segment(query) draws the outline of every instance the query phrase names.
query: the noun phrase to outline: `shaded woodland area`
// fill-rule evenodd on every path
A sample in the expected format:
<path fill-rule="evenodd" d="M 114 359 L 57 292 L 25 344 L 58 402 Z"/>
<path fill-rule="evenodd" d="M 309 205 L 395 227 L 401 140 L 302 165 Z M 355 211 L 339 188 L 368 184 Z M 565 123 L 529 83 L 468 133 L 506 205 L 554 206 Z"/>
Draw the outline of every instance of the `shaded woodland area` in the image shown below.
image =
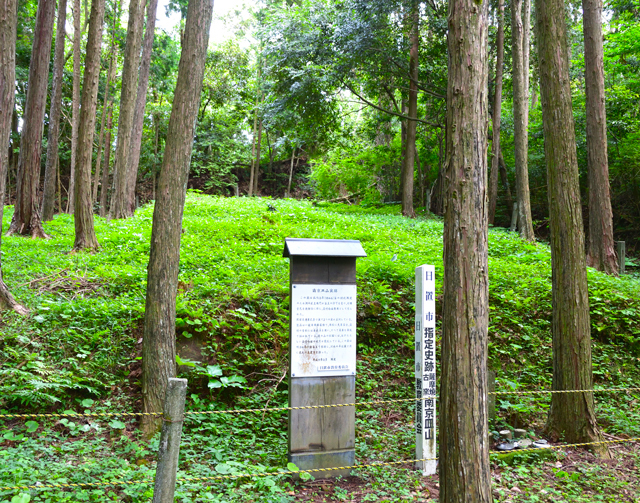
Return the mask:
<path fill-rule="evenodd" d="M 624 239 L 633 255 L 640 242 L 640 5 L 636 0 L 566 2 L 562 0 L 497 0 L 486 3 L 469 0 L 269 0 L 231 10 L 216 22 L 229 33 L 222 42 L 210 43 L 213 0 L 175 0 L 159 8 L 157 0 L 72 0 L 2 0 L 0 15 L 0 197 L 12 217 L 5 235 L 41 241 L 53 238 L 48 233 L 73 220 L 73 244 L 64 253 L 84 259 L 107 251 L 117 227 L 131 240 L 145 241 L 141 256 L 149 265 L 133 287 L 138 325 L 127 334 L 135 342 L 138 382 L 133 392 L 140 401 L 142 442 L 158 432 L 167 379 L 178 374 L 177 332 L 207 315 L 212 357 L 217 359 L 230 323 L 215 317 L 231 310 L 253 327 L 252 299 L 262 287 L 219 299 L 197 281 L 224 260 L 202 259 L 187 283 L 181 256 L 185 214 L 204 192 L 211 212 L 260 211 L 260 220 L 275 227 L 264 235 L 279 241 L 286 219 L 312 204 L 346 202 L 344 211 L 381 211 L 398 206 L 401 225 L 437 225 L 442 305 L 438 434 L 441 503 L 487 503 L 492 500 L 487 410 L 490 310 L 490 229 L 515 224 L 519 245 L 535 258 L 545 246 L 546 281 L 545 336 L 550 334 L 551 396 L 543 431 L 549 438 L 589 444 L 599 458 L 611 458 L 596 416 L 592 351 L 593 315 L 588 281 L 603 276 L 628 288 L 631 279 L 619 277 L 615 241 Z M 384 308 L 409 310 L 408 281 L 385 271 L 393 269 L 384 258 L 374 295 L 395 297 Z M 256 233 L 235 222 L 216 254 L 251 246 L 274 255 L 277 243 L 248 244 Z M 23 316 L 41 308 L 34 299 L 22 305 L 5 286 L 0 273 L 0 303 Z M 264 370 L 265 362 L 250 367 L 252 342 L 236 344 L 247 350 L 229 368 L 234 372 Z M 126 258 L 114 264 L 114 284 L 132 273 Z M 172 28 L 158 28 L 156 22 L 172 12 L 178 23 Z M 624 343 L 633 349 L 638 332 L 629 322 Z M 270 307 L 269 317 L 288 302 L 279 292 Z M 344 237 L 337 215 L 332 229 L 318 234 Z M 142 212 L 146 219 L 144 238 L 133 226 Z M 206 236 L 186 254 L 205 249 Z M 287 343 L 264 350 L 276 356 Z M 237 269 L 220 271 L 220 278 L 240 273 Z M 295 213 L 278 215 L 278 203 Z M 202 303 L 190 312 L 185 305 Z"/>

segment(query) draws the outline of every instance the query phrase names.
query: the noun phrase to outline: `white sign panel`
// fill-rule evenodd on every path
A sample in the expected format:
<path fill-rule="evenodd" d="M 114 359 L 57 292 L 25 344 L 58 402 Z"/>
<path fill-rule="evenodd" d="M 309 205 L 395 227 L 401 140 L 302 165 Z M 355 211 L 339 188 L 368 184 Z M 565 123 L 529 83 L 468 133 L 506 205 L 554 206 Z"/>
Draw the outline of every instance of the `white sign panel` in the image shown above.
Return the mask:
<path fill-rule="evenodd" d="M 291 377 L 318 377 L 355 375 L 356 367 L 356 285 L 329 285 L 293 284 L 291 291 Z"/>
<path fill-rule="evenodd" d="M 422 470 L 423 475 L 436 474 L 436 407 L 436 368 L 435 329 L 436 325 L 435 294 L 435 268 L 431 265 L 424 265 L 416 268 L 415 313 L 415 360 L 416 426 L 416 459 L 428 459 L 417 463 L 417 468 Z"/>

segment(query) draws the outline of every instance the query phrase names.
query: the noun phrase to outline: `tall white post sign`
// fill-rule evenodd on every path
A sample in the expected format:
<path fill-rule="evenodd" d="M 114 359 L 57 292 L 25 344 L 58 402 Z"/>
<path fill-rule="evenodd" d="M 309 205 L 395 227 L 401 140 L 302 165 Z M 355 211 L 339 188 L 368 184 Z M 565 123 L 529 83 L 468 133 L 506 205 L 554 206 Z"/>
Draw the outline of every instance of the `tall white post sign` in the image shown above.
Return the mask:
<path fill-rule="evenodd" d="M 416 268 L 415 311 L 415 373 L 416 415 L 415 419 L 416 431 L 416 459 L 428 459 L 416 463 L 416 468 L 422 470 L 423 475 L 431 475 L 436 473 L 436 372 L 435 329 L 436 325 L 435 294 L 435 267 L 431 265 L 423 265 Z"/>

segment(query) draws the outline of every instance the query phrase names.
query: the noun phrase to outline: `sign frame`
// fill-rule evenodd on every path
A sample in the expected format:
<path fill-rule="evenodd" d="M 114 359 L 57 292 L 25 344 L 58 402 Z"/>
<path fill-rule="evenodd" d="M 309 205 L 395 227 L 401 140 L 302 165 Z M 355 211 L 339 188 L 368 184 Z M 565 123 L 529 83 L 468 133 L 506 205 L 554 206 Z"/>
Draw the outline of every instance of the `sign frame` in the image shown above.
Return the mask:
<path fill-rule="evenodd" d="M 422 470 L 424 476 L 436 474 L 436 418 L 436 316 L 435 265 L 423 265 L 416 268 L 415 273 L 415 391 L 416 403 L 415 416 L 416 438 L 416 459 L 425 460 L 416 462 L 416 469 Z"/>

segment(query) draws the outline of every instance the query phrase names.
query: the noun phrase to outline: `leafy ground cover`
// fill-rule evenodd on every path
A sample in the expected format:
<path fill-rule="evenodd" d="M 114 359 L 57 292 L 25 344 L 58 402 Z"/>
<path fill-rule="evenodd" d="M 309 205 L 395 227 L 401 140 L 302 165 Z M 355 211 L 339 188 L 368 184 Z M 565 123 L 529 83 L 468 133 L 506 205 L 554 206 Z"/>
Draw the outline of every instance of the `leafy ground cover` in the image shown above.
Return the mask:
<path fill-rule="evenodd" d="M 181 257 L 177 328 L 180 370 L 189 380 L 188 411 L 285 406 L 287 401 L 288 261 L 282 257 L 284 237 L 344 238 L 360 240 L 369 256 L 358 260 L 358 401 L 411 397 L 413 370 L 413 268 L 424 263 L 435 264 L 438 284 L 442 281 L 442 221 L 433 218 L 403 219 L 397 206 L 364 207 L 283 200 L 217 198 L 191 193 L 187 199 Z M 153 207 L 145 206 L 130 220 L 108 222 L 98 218 L 95 225 L 102 248 L 98 254 L 72 254 L 73 218 L 62 214 L 44 228 L 53 239 L 36 241 L 15 236 L 2 239 L 5 278 L 15 295 L 33 311 L 28 319 L 4 312 L 0 340 L 0 408 L 1 412 L 102 412 L 140 410 L 140 355 L 146 274 Z M 295 482 L 277 470 L 286 467 L 286 413 L 191 415 L 185 424 L 179 477 L 211 477 L 248 472 L 265 476 L 211 482 L 181 482 L 177 492 L 177 501 L 430 501 L 437 498 L 437 477 L 421 478 L 407 465 L 362 469 L 338 483 Z M 117 479 L 136 483 L 117 488 L 0 492 L 0 501 L 127 501 L 149 501 L 154 468 L 157 439 L 149 443 L 140 440 L 135 422 L 118 418 L 36 420 L 8 419 L 0 423 L 0 486 L 29 485 L 39 483 L 85 483 Z M 497 372 L 497 390 L 549 389 L 551 384 L 551 288 L 550 251 L 544 243 L 525 244 L 514 234 L 494 228 L 489 235 L 490 317 L 490 367 Z M 524 459 L 512 466 L 494 459 L 494 495 L 497 501 L 640 501 L 638 449 L 627 445 L 615 449 L 613 462 L 595 462 L 582 453 L 560 452 L 551 459 Z M 595 387 L 636 387 L 640 385 L 640 282 L 634 277 L 612 278 L 589 269 Z M 358 407 L 356 456 L 359 463 L 393 462 L 414 457 L 413 406 L 402 403 L 383 407 Z M 620 438 L 640 437 L 640 393 L 597 394 L 598 419 L 608 435 Z M 549 402 L 545 396 L 502 395 L 492 430 L 520 427 L 540 436 Z M 6 209 L 5 229 L 12 210 Z"/>

